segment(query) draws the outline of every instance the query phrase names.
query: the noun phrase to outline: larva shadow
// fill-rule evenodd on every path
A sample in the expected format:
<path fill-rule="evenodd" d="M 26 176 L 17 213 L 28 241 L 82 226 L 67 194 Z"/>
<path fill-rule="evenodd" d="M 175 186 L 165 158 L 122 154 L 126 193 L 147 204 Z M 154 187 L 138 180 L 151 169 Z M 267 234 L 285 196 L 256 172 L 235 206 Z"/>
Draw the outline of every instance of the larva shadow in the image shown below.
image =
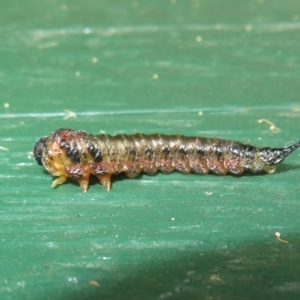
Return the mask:
<path fill-rule="evenodd" d="M 238 246 L 231 242 L 228 248 L 232 250 L 215 250 L 205 251 L 199 242 L 199 247 L 179 249 L 150 248 L 123 250 L 126 256 L 135 257 L 135 264 L 126 265 L 126 270 L 120 263 L 116 271 L 112 269 L 105 273 L 100 269 L 98 271 L 92 270 L 86 275 L 102 285 L 96 289 L 92 286 L 84 285 L 80 291 L 76 291 L 70 298 L 75 299 L 81 299 L 85 297 L 89 299 L 202 299 L 208 298 L 237 299 L 264 299 L 268 298 L 275 299 L 298 299 L 300 294 L 298 279 L 300 260 L 297 249 L 299 248 L 299 237 L 289 235 L 290 239 L 294 241 L 294 248 L 290 249 L 287 256 L 288 245 L 281 243 L 272 236 L 268 236 L 268 244 L 265 240 L 247 241 Z M 152 259 L 147 259 L 148 255 Z"/>
<path fill-rule="evenodd" d="M 283 164 L 279 166 L 277 170 L 277 173 L 284 173 L 289 171 L 296 170 L 300 169 L 300 165 L 299 165 Z"/>

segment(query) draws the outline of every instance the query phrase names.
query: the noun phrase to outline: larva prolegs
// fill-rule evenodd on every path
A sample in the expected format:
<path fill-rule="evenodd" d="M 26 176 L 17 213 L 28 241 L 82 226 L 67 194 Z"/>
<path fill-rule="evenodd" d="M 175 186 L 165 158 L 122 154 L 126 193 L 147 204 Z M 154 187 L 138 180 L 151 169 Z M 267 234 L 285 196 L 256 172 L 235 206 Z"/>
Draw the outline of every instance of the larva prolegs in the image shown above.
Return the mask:
<path fill-rule="evenodd" d="M 224 163 L 223 161 L 219 161 L 216 159 L 207 159 L 207 165 L 210 171 L 211 171 L 217 175 L 226 175 L 227 173 L 227 168 L 225 168 Z"/>
<path fill-rule="evenodd" d="M 230 159 L 226 159 L 225 161 L 224 159 L 224 167 L 226 168 L 227 172 L 232 174 L 235 175 L 239 176 L 240 175 L 244 172 L 244 168 L 241 166 L 240 165 L 237 160 Z"/>

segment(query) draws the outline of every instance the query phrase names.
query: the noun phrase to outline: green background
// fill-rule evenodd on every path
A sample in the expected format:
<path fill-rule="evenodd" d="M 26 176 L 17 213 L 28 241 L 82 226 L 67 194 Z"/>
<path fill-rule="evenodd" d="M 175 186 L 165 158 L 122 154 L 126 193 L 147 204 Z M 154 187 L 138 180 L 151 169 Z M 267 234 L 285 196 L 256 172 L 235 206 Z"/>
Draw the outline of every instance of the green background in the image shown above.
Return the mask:
<path fill-rule="evenodd" d="M 132 181 L 122 175 L 114 177 L 112 191 L 108 193 L 95 179 L 85 195 L 76 183 L 69 182 L 55 189 L 50 188 L 52 177 L 33 161 L 30 153 L 37 139 L 61 127 L 79 129 L 96 134 L 103 132 L 111 134 L 136 132 L 195 135 L 227 138 L 259 146 L 283 147 L 299 140 L 300 94 L 300 4 L 298 0 L 265 0 L 253 1 L 231 0 L 168 0 L 134 1 L 116 0 L 54 1 L 13 0 L 0 2 L 0 145 L 10 150 L 0 149 L 0 299 L 283 299 L 300 299 L 300 255 L 299 214 L 300 176 L 299 151 L 292 154 L 273 175 L 209 176 L 173 174 L 143 175 Z M 265 123 L 257 123 L 262 117 L 271 121 L 282 130 L 276 133 Z M 288 244 L 278 241 L 273 234 L 278 231 Z M 73 111 L 77 118 L 66 118 L 65 110 Z"/>

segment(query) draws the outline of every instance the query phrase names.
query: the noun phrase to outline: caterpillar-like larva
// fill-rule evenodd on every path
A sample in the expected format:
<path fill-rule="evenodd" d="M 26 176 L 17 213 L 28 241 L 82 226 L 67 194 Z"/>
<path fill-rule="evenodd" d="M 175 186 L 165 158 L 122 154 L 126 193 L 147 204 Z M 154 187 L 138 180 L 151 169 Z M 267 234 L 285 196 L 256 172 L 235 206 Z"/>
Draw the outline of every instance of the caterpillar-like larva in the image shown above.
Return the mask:
<path fill-rule="evenodd" d="M 252 172 L 264 171 L 268 173 L 273 173 L 279 163 L 300 146 L 300 142 L 286 148 L 258 148 L 235 141 L 216 138 L 192 137 L 178 135 L 148 134 L 138 134 L 128 135 L 120 134 L 113 136 L 104 134 L 98 135 L 92 135 L 85 132 L 68 129 L 59 129 L 52 134 L 38 140 L 33 150 L 35 159 L 37 163 L 44 166 L 48 172 L 57 177 L 52 183 L 52 187 L 62 184 L 68 177 L 77 180 L 83 191 L 87 191 L 91 174 L 97 177 L 105 188 L 109 191 L 111 187 L 111 175 L 123 172 L 130 178 L 134 178 L 142 172 L 149 174 L 153 174 L 159 171 L 166 173 L 177 171 L 187 174 L 193 172 L 199 174 L 208 174 L 210 171 L 218 175 L 224 175 L 228 174 L 240 175 L 246 170 Z"/>

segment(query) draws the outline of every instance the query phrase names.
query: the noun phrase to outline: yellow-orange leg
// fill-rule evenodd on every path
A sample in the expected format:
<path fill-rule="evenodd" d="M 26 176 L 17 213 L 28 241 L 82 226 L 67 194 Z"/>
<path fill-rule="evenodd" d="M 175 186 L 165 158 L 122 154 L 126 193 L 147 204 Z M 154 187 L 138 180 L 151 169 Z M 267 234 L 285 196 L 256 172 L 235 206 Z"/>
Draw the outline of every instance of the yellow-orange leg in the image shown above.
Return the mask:
<path fill-rule="evenodd" d="M 51 187 L 56 187 L 54 186 L 60 185 L 66 181 L 67 177 L 63 175 L 61 175 L 53 181 Z"/>
<path fill-rule="evenodd" d="M 78 182 L 84 193 L 85 192 L 86 192 L 88 188 L 89 182 L 89 177 L 82 177 L 82 178 L 78 180 Z"/>
<path fill-rule="evenodd" d="M 105 187 L 107 191 L 110 191 L 111 187 L 111 178 L 112 174 L 104 174 L 100 176 L 98 176 L 98 180 L 99 179 L 101 184 Z"/>
<path fill-rule="evenodd" d="M 277 167 L 278 166 L 265 166 L 264 169 L 264 171 L 268 173 L 269 174 L 271 174 L 275 172 Z"/>
<path fill-rule="evenodd" d="M 127 172 L 125 172 L 125 174 L 128 178 L 132 179 L 136 178 L 137 175 Z"/>

